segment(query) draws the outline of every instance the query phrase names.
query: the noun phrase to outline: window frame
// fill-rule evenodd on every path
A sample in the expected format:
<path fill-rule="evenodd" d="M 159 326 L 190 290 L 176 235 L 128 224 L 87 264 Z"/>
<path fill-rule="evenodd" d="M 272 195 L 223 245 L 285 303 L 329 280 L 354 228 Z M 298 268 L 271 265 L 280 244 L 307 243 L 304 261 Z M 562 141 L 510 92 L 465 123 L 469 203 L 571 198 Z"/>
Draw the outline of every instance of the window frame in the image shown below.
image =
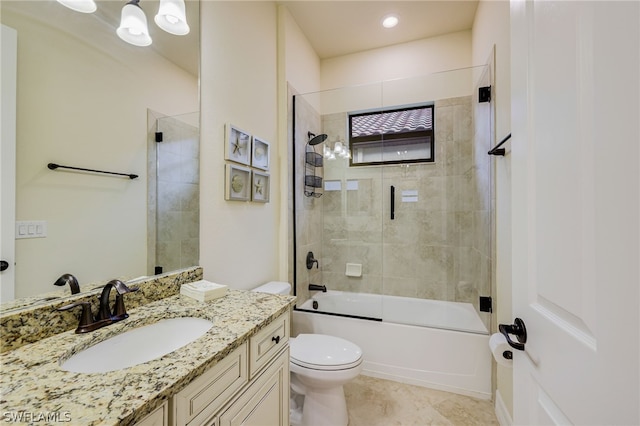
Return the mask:
<path fill-rule="evenodd" d="M 431 163 L 435 162 L 435 104 L 432 102 L 422 104 L 400 107 L 371 110 L 365 112 L 347 113 L 348 129 L 349 151 L 350 151 L 349 166 L 352 167 L 382 165 L 414 164 L 419 163 Z M 401 133 L 381 134 L 365 136 L 352 136 L 353 117 L 358 117 L 377 114 L 398 112 L 418 109 L 429 108 L 431 115 L 431 129 L 421 130 Z M 375 142 L 383 145 L 385 141 L 404 140 L 408 141 L 418 138 L 430 138 L 429 158 L 425 158 L 366 162 L 354 162 L 355 154 L 354 149 L 357 145 Z"/>

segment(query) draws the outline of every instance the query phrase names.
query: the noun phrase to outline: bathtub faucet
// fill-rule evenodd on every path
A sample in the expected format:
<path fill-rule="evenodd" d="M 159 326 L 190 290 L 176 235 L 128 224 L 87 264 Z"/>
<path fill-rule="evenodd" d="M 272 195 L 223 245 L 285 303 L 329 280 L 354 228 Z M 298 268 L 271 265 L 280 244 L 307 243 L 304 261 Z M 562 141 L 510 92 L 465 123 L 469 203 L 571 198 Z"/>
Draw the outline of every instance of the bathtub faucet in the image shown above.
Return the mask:
<path fill-rule="evenodd" d="M 309 251 L 306 258 L 306 265 L 307 269 L 311 270 L 315 262 L 316 268 L 319 268 L 319 265 L 318 260 L 315 259 L 314 256 L 313 252 Z"/>
<path fill-rule="evenodd" d="M 327 292 L 326 286 L 325 285 L 309 284 L 309 288 L 308 286 L 309 291 L 318 291 Z"/>

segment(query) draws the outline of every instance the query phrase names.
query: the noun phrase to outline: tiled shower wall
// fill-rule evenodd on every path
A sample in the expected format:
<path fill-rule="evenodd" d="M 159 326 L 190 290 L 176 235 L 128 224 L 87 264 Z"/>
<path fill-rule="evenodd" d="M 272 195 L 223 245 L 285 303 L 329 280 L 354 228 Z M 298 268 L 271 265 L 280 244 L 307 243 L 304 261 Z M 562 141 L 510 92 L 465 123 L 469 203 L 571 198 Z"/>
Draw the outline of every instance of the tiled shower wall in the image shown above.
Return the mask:
<path fill-rule="evenodd" d="M 473 303 L 477 308 L 479 295 L 490 295 L 491 265 L 491 194 L 490 161 L 486 153 L 489 149 L 490 125 L 487 107 L 478 105 L 470 96 L 435 101 L 435 131 L 436 155 L 434 163 L 390 166 L 348 167 L 348 160 L 324 160 L 324 179 L 334 190 L 326 188 L 321 198 L 307 198 L 302 195 L 302 175 L 296 172 L 297 201 L 296 227 L 297 247 L 297 292 L 300 303 L 308 298 L 308 282 L 324 284 L 331 290 L 391 295 Z M 321 117 L 321 131 L 317 131 L 320 116 L 302 97 L 298 97 L 296 105 L 296 171 L 304 164 L 304 143 L 307 131 L 328 134 L 327 142 L 331 148 L 336 141 L 347 141 L 347 113 L 328 114 Z M 304 263 L 307 251 L 313 251 L 320 263 L 321 269 L 307 270 Z M 350 277 L 345 274 L 347 262 L 362 265 L 362 277 Z M 396 198 L 395 220 L 390 219 L 390 185 L 395 186 Z M 417 198 L 403 202 L 403 191 L 415 191 Z"/>

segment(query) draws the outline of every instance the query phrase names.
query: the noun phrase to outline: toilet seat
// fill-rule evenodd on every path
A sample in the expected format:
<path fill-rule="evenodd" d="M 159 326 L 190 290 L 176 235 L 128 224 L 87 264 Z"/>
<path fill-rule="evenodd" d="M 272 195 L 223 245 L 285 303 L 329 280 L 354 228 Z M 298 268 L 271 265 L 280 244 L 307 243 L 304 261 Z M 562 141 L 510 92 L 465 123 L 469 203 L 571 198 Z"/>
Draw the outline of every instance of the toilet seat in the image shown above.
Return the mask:
<path fill-rule="evenodd" d="M 362 363 L 362 352 L 360 348 L 351 342 L 337 337 L 319 334 L 301 334 L 294 338 L 290 339 L 290 361 L 298 366 L 315 370 L 323 370 L 327 371 L 344 370 L 356 367 Z"/>

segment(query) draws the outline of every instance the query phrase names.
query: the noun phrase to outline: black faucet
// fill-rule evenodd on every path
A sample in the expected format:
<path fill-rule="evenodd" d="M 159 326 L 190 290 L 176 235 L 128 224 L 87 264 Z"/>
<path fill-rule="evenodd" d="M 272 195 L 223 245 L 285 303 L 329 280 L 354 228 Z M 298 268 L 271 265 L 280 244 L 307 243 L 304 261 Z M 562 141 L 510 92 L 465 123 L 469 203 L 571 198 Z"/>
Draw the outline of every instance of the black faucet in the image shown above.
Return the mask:
<path fill-rule="evenodd" d="M 325 285 L 309 284 L 309 288 L 308 286 L 309 291 L 318 291 L 327 292 L 327 289 Z"/>
<path fill-rule="evenodd" d="M 54 285 L 59 286 L 64 286 L 67 284 L 69 284 L 71 290 L 71 294 L 76 294 L 80 293 L 80 289 L 78 281 L 74 275 L 70 274 L 64 274 L 57 279 L 54 283 Z"/>
<path fill-rule="evenodd" d="M 107 283 L 103 289 L 100 298 L 100 302 L 99 311 L 97 319 L 98 321 L 105 320 L 110 320 L 113 322 L 119 321 L 128 317 L 124 304 L 124 300 L 123 295 L 127 293 L 137 291 L 139 287 L 128 288 L 122 281 L 115 279 Z M 114 307 L 114 311 L 112 311 L 109 305 L 110 292 L 112 288 L 116 289 L 117 293 Z"/>
<path fill-rule="evenodd" d="M 93 331 L 106 325 L 110 323 L 105 321 L 100 322 L 96 321 L 92 314 L 90 302 L 85 301 L 76 302 L 56 309 L 59 311 L 65 311 L 69 310 L 78 306 L 82 306 L 82 312 L 80 317 L 79 324 L 75 331 L 76 334 L 84 333 L 88 332 Z"/>
<path fill-rule="evenodd" d="M 75 332 L 79 334 L 93 331 L 128 317 L 124 304 L 123 295 L 130 292 L 137 291 L 138 287 L 129 288 L 121 280 L 112 280 L 105 285 L 99 298 L 100 302 L 98 316 L 94 318 L 91 308 L 91 303 L 87 301 L 81 301 L 73 303 L 57 308 L 58 311 L 66 311 L 79 306 L 82 307 L 82 312 L 79 320 L 79 324 Z M 112 312 L 109 303 L 109 297 L 112 287 L 117 290 L 115 305 L 115 312 Z"/>

